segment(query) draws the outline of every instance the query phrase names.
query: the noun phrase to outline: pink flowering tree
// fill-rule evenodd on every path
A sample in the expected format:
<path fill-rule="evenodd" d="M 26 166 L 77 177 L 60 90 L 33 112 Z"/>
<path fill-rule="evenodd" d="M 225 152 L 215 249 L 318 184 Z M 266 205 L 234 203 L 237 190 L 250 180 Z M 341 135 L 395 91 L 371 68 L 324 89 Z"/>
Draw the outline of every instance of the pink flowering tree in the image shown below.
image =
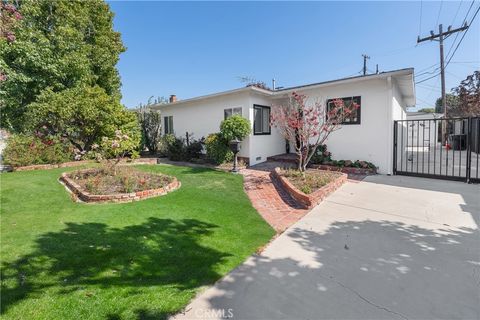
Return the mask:
<path fill-rule="evenodd" d="M 19 11 L 18 11 L 17 7 L 12 4 L 1 1 L 0 4 L 0 41 L 6 41 L 7 43 L 11 43 L 15 41 L 16 37 L 14 31 L 17 25 L 17 22 L 23 18 Z M 0 70 L 0 82 L 3 82 L 7 80 L 7 76 L 4 72 L 4 70 Z"/>
<path fill-rule="evenodd" d="M 122 159 L 127 158 L 133 159 L 138 157 L 139 155 L 136 149 L 138 145 L 131 137 L 120 130 L 116 130 L 114 138 L 103 137 L 102 141 L 99 145 L 97 144 L 92 145 L 92 149 L 93 157 L 103 163 L 105 169 L 114 176 L 117 172 L 117 166 Z"/>
<path fill-rule="evenodd" d="M 325 104 L 317 102 L 307 105 L 307 96 L 294 92 L 290 95 L 287 103 L 279 106 L 273 106 L 271 113 L 271 125 L 277 128 L 285 138 L 295 147 L 295 151 L 298 157 L 298 171 L 305 172 L 307 166 L 315 152 L 318 146 L 323 144 L 331 133 L 339 129 L 344 119 L 352 114 L 359 106 L 353 102 L 347 105 L 340 99 L 335 99 L 329 109 Z"/>
<path fill-rule="evenodd" d="M 16 38 L 15 35 L 14 30 L 16 26 L 17 22 L 23 18 L 16 6 L 10 3 L 6 3 L 2 1 L 0 4 L 0 38 L 5 39 L 9 43 L 13 42 Z"/>

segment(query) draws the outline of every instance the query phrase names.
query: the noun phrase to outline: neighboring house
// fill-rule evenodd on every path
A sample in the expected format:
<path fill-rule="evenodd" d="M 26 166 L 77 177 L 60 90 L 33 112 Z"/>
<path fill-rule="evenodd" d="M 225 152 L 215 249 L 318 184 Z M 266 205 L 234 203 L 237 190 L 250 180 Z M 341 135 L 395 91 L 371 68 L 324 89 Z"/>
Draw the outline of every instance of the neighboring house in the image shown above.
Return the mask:
<path fill-rule="evenodd" d="M 407 116 L 406 120 L 428 120 L 439 119 L 443 117 L 443 113 L 438 113 L 418 112 L 407 112 L 406 116 Z"/>
<path fill-rule="evenodd" d="M 391 174 L 393 167 L 393 120 L 406 120 L 406 107 L 415 105 L 414 68 L 410 68 L 374 74 L 341 79 L 276 90 L 266 90 L 252 86 L 178 101 L 173 95 L 169 104 L 155 105 L 151 107 L 162 112 L 163 133 L 172 133 L 178 136 L 185 136 L 186 131 L 197 139 L 219 131 L 220 122 L 231 114 L 240 114 L 252 122 L 252 134 L 243 141 L 240 156 L 248 160 L 250 165 L 266 161 L 268 157 L 285 153 L 287 149 L 285 140 L 275 128 L 270 126 L 270 107 L 286 102 L 289 95 L 294 91 L 307 95 L 310 102 L 320 101 L 326 103 L 335 98 L 354 99 L 360 106 L 356 113 L 339 130 L 332 133 L 327 141 L 328 148 L 332 153 L 334 159 L 366 160 L 378 166 L 380 173 Z"/>

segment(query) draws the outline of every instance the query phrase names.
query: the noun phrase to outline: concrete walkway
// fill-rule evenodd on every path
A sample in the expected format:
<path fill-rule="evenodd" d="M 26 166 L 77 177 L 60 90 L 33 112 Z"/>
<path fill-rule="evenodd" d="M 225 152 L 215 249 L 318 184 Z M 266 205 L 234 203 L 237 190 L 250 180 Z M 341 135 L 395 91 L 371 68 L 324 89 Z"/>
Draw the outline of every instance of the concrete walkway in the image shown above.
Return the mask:
<path fill-rule="evenodd" d="M 176 315 L 175 319 L 407 319 L 480 319 L 480 233 L 478 227 L 480 223 L 480 186 L 454 182 L 398 176 L 379 176 L 368 177 L 360 183 L 349 182 L 272 242 L 261 255 L 253 256 L 223 279 L 197 297 L 186 309 L 184 314 Z"/>

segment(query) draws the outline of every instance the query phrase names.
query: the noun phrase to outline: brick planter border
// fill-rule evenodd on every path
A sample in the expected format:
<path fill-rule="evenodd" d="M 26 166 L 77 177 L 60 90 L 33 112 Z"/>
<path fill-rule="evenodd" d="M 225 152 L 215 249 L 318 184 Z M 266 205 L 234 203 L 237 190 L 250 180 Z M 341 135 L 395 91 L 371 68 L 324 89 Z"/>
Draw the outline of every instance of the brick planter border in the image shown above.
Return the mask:
<path fill-rule="evenodd" d="M 373 175 L 377 174 L 376 169 L 371 168 L 367 168 L 345 167 L 340 167 L 328 165 L 320 164 L 313 164 L 308 167 L 315 169 L 323 170 L 328 171 L 335 171 L 344 173 L 348 174 L 365 175 Z"/>
<path fill-rule="evenodd" d="M 174 176 L 174 180 L 165 187 L 129 193 L 119 193 L 108 195 L 95 195 L 91 194 L 80 186 L 75 181 L 68 177 L 68 173 L 63 173 L 59 180 L 79 199 L 84 202 L 91 203 L 123 203 L 137 201 L 149 198 L 161 196 L 180 188 L 181 184 Z M 80 170 L 77 172 L 88 172 L 96 169 L 85 169 L 84 170 Z"/>
<path fill-rule="evenodd" d="M 282 186 L 296 201 L 307 209 L 310 209 L 322 202 L 326 197 L 332 193 L 347 181 L 347 174 L 343 173 L 339 173 L 339 177 L 314 192 L 310 194 L 306 194 L 299 190 L 285 177 L 280 174 L 280 168 L 276 167 L 271 173 L 272 177 L 276 179 L 280 182 Z"/>

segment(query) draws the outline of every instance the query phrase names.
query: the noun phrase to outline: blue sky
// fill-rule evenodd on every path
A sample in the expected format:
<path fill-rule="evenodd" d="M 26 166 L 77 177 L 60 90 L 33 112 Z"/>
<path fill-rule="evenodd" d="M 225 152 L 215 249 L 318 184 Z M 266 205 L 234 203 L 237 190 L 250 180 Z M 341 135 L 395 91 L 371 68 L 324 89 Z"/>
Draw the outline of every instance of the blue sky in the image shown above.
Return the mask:
<path fill-rule="evenodd" d="M 122 54 L 118 65 L 122 80 L 123 103 L 128 107 L 133 107 L 153 96 L 165 96 L 175 94 L 182 99 L 244 86 L 237 77 L 246 76 L 271 84 L 271 79 L 275 77 L 278 86 L 292 86 L 350 76 L 359 75 L 363 64 L 361 53 L 369 54 L 368 68 L 373 73 L 377 63 L 380 71 L 414 67 L 419 81 L 438 73 L 439 51 L 438 43 L 428 41 L 416 46 L 417 35 L 427 36 L 430 30 L 438 30 L 438 24 L 460 26 L 466 18 L 469 23 L 480 2 L 465 1 L 451 2 L 227 2 L 199 2 L 109 1 L 111 8 L 115 14 L 115 29 L 120 32 L 127 51 Z M 446 70 L 447 92 L 475 70 L 480 69 L 480 12 L 457 50 Z M 417 85 L 417 107 L 432 106 L 440 93 L 440 80 L 438 76 Z M 463 34 L 459 34 L 454 44 L 455 34 L 445 41 L 445 54 L 453 52 Z"/>

